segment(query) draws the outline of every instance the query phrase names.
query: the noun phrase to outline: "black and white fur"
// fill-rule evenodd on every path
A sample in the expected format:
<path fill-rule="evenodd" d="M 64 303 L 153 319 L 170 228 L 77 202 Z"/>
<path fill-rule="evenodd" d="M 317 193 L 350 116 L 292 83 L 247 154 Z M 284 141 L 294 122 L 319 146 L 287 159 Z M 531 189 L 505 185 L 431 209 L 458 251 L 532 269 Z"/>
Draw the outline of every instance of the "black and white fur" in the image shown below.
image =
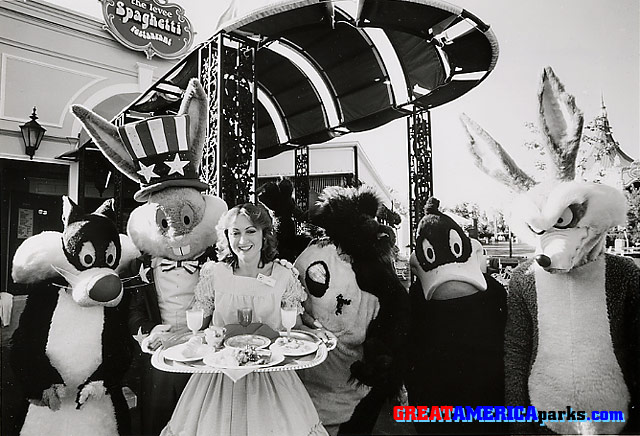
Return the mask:
<path fill-rule="evenodd" d="M 123 295 L 123 286 L 117 273 L 140 254 L 125 235 L 119 235 L 113 221 L 115 217 L 111 200 L 107 201 L 93 213 L 87 215 L 67 197 L 63 197 L 64 232 L 44 232 L 27 239 L 18 249 L 14 257 L 12 272 L 14 281 L 30 285 L 30 292 L 17 329 L 12 339 L 11 364 L 23 387 L 30 404 L 20 435 L 116 435 L 128 429 L 128 418 L 120 383 L 131 361 L 130 339 L 123 310 L 119 305 Z"/>

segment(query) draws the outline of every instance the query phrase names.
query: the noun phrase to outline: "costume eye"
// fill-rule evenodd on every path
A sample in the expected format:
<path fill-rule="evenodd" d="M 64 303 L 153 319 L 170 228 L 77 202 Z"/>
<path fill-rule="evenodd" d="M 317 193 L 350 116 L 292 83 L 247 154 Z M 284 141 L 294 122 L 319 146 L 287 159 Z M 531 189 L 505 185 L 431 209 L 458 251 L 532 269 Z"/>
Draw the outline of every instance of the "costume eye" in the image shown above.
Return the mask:
<path fill-rule="evenodd" d="M 96 252 L 94 247 L 91 242 L 84 242 L 79 254 L 79 260 L 82 265 L 87 268 L 92 267 L 96 259 Z"/>
<path fill-rule="evenodd" d="M 460 235 L 453 229 L 451 229 L 449 235 L 449 241 L 450 249 L 453 255 L 457 258 L 461 257 L 462 253 L 462 239 Z"/>
<path fill-rule="evenodd" d="M 574 215 L 573 211 L 571 207 L 567 207 L 563 212 L 556 222 L 557 223 L 553 226 L 560 229 L 565 229 L 571 226 L 573 222 Z"/>
<path fill-rule="evenodd" d="M 105 254 L 105 258 L 106 262 L 109 267 L 113 267 L 115 263 L 117 255 L 117 250 L 116 246 L 113 241 L 111 242 L 110 242 L 106 250 Z"/>
<path fill-rule="evenodd" d="M 156 214 L 156 222 L 158 226 L 161 230 L 166 231 L 169 227 L 168 221 L 164 212 L 162 209 L 157 209 Z"/>
<path fill-rule="evenodd" d="M 429 263 L 434 263 L 436 259 L 435 251 L 433 247 L 427 239 L 425 238 L 422 242 L 422 250 L 424 255 L 426 259 Z"/>
<path fill-rule="evenodd" d="M 322 261 L 318 261 L 313 263 L 307 268 L 305 276 L 305 283 L 309 292 L 315 297 L 320 298 L 325 294 L 329 286 L 330 274 L 327 265 Z"/>
<path fill-rule="evenodd" d="M 182 207 L 181 214 L 181 220 L 183 224 L 187 227 L 189 227 L 193 224 L 194 220 L 194 212 L 190 205 L 185 205 Z"/>

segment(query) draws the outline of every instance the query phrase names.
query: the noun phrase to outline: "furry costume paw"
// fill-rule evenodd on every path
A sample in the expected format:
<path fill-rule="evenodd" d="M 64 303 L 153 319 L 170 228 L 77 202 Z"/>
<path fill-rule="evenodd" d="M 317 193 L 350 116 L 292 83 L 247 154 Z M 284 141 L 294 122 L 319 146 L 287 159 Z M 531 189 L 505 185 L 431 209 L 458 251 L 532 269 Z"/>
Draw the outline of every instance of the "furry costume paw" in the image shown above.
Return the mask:
<path fill-rule="evenodd" d="M 94 381 L 79 386 L 78 393 L 76 399 L 76 409 L 80 409 L 89 399 L 99 399 L 103 397 L 106 393 L 106 389 L 104 386 L 103 381 Z"/>
<path fill-rule="evenodd" d="M 55 384 L 43 391 L 41 401 L 31 400 L 30 403 L 40 406 L 47 407 L 53 411 L 58 411 L 61 405 L 61 400 L 66 394 L 66 386 L 63 384 Z"/>

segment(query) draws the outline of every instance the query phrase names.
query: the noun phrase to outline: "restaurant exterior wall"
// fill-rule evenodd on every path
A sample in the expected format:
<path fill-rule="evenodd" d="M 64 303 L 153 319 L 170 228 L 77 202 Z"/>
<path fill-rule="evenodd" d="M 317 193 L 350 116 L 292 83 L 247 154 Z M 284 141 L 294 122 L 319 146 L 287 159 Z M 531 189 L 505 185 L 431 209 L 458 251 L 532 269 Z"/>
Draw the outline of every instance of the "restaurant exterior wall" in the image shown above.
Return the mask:
<path fill-rule="evenodd" d="M 111 118 L 169 70 L 176 62 L 155 57 L 150 60 L 142 52 L 130 50 L 122 45 L 105 29 L 103 21 L 39 0 L 2 0 L 0 4 L 0 233 L 0 291 L 25 292 L 10 280 L 10 263 L 16 248 L 26 237 L 44 230 L 60 229 L 61 195 L 68 195 L 76 201 L 83 200 L 87 209 L 94 207 L 113 194 L 113 183 L 103 190 L 104 173 L 100 181 L 93 169 L 101 165 L 99 152 L 88 150 L 89 164 L 83 169 L 75 159 L 59 159 L 61 155 L 77 150 L 81 126 L 68 110 L 72 104 L 81 104 L 94 110 L 106 118 Z M 311 147 L 310 172 L 316 175 L 351 174 L 355 172 L 360 180 L 377 188 L 387 208 L 392 206 L 390 194 L 357 142 L 316 145 Z M 40 146 L 31 161 L 25 153 L 19 126 L 29 121 L 34 105 L 37 109 L 38 123 L 47 130 Z M 271 174 L 293 176 L 293 155 L 285 154 L 277 158 L 260 161 L 258 167 L 261 176 Z M 405 229 L 399 232 L 399 247 L 403 244 Z"/>
<path fill-rule="evenodd" d="M 98 183 L 93 183 L 92 174 L 85 174 L 82 184 L 79 164 L 72 160 L 63 160 L 58 157 L 77 148 L 81 126 L 69 112 L 70 104 L 81 104 L 94 110 L 109 119 L 166 72 L 176 62 L 157 58 L 147 59 L 144 53 L 128 49 L 115 40 L 109 32 L 103 28 L 104 22 L 40 0 L 2 0 L 0 4 L 0 174 L 1 212 L 0 291 L 23 292 L 9 277 L 10 262 L 17 247 L 26 237 L 44 230 L 60 230 L 61 195 L 68 195 L 73 199 L 86 198 L 86 208 L 92 207 L 113 194 L 112 186 L 103 191 Z M 28 121 L 34 106 L 37 107 L 37 122 L 46 129 L 45 135 L 32 160 L 26 155 L 19 127 Z"/>

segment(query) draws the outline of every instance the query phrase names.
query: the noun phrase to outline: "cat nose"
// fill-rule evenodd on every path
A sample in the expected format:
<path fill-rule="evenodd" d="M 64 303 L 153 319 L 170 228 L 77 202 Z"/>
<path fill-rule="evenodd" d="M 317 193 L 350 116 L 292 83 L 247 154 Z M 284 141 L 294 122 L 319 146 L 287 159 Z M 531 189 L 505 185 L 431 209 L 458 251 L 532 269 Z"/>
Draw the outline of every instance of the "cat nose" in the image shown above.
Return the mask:
<path fill-rule="evenodd" d="M 93 285 L 89 291 L 89 297 L 95 301 L 105 303 L 113 300 L 118 297 L 122 290 L 122 284 L 118 276 L 108 274 L 98 279 Z"/>

